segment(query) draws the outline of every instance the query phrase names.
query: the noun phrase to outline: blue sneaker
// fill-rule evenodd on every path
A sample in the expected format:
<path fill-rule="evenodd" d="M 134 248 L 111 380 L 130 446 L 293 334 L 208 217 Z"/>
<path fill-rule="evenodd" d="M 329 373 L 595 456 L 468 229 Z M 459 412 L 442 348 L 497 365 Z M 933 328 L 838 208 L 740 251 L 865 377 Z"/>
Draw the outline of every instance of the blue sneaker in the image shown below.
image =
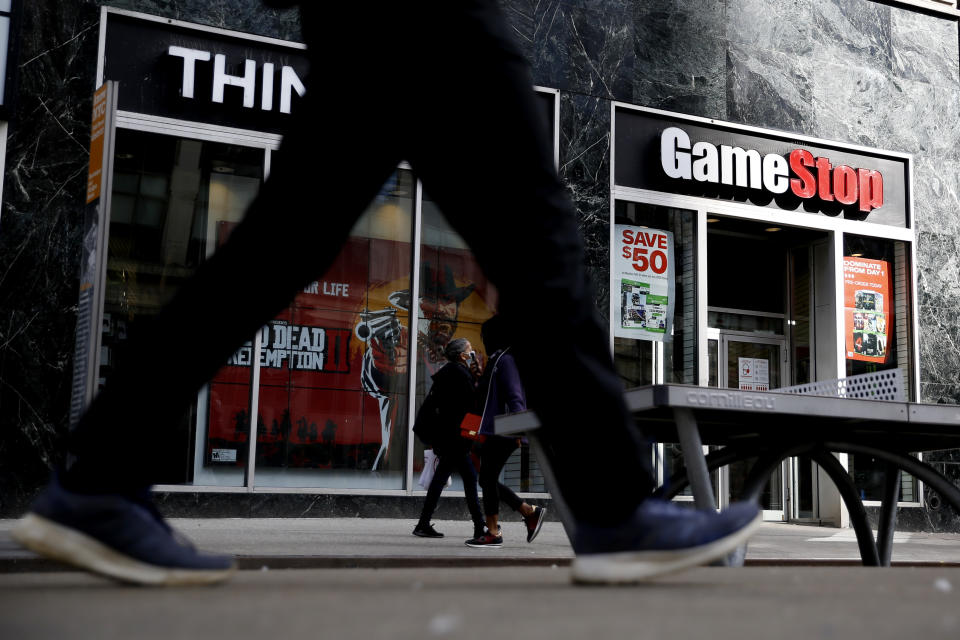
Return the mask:
<path fill-rule="evenodd" d="M 572 541 L 576 556 L 572 566 L 572 578 L 574 582 L 588 584 L 612 584 L 631 583 L 710 562 L 723 557 L 745 542 L 761 523 L 760 509 L 753 503 L 734 503 L 722 512 L 694 510 L 668 501 L 648 499 L 638 507 L 631 521 L 619 528 L 579 527 Z"/>
<path fill-rule="evenodd" d="M 16 541 L 38 554 L 125 582 L 150 585 L 190 585 L 214 583 L 228 578 L 235 570 L 235 563 L 230 556 L 201 554 L 189 542 L 179 537 L 160 516 L 146 492 L 139 498 L 102 494 L 90 495 L 67 492 L 55 477 L 31 506 L 29 513 L 16 523 L 11 533 Z"/>

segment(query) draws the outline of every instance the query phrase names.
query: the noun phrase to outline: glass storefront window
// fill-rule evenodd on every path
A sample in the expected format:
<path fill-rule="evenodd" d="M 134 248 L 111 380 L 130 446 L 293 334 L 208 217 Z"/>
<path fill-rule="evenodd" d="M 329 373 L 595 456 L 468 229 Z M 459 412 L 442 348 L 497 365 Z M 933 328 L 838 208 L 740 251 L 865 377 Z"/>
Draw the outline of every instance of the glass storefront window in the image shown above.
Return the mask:
<path fill-rule="evenodd" d="M 696 212 L 692 211 L 617 200 L 615 207 L 615 223 L 668 231 L 673 234 L 674 263 L 673 267 L 674 290 L 672 334 L 663 341 L 662 380 L 669 383 L 697 384 L 696 277 Z M 617 369 L 627 388 L 651 383 L 658 379 L 654 374 L 654 342 L 618 337 L 614 339 L 614 361 Z"/>
<path fill-rule="evenodd" d="M 904 242 L 844 234 L 844 311 L 846 375 L 853 375 L 899 368 L 903 376 L 905 397 L 911 398 L 913 359 L 910 330 L 912 326 L 909 245 Z M 869 456 L 856 454 L 849 457 L 849 471 L 862 498 L 868 500 L 882 500 L 885 464 Z M 919 501 L 916 478 L 904 473 L 901 477 L 899 500 L 905 502 Z"/>
<path fill-rule="evenodd" d="M 102 382 L 122 357 L 121 344 L 136 332 L 139 320 L 156 315 L 180 285 L 214 252 L 228 226 L 239 220 L 259 188 L 263 175 L 264 150 L 121 129 L 117 131 L 105 294 L 100 377 Z M 238 375 L 223 369 L 217 375 L 216 387 L 231 390 L 230 407 L 210 404 L 204 393 L 175 426 L 175 438 L 164 440 L 165 451 L 156 458 L 165 462 L 159 482 L 227 485 L 236 486 L 243 483 L 242 461 L 246 450 L 250 388 L 249 371 Z M 206 439 L 208 422 L 217 426 L 216 432 L 230 435 L 222 443 L 214 438 Z M 202 461 L 220 458 L 212 467 Z"/>
<path fill-rule="evenodd" d="M 263 487 L 291 487 L 404 489 L 408 435 L 408 361 L 414 191 L 412 172 L 399 169 L 359 220 L 332 266 L 296 296 L 292 304 L 261 331 L 260 380 L 255 485 Z"/>
<path fill-rule="evenodd" d="M 614 364 L 626 389 L 656 382 L 697 384 L 696 311 L 696 212 L 692 211 L 617 200 L 615 204 L 615 223 L 672 232 L 674 262 L 672 269 L 674 291 L 672 333 L 660 343 L 648 340 L 614 337 Z M 655 466 L 662 466 L 662 475 L 665 482 L 682 467 L 682 452 L 679 444 L 667 443 L 655 448 L 657 455 Z M 688 498 L 692 496 L 691 488 L 687 487 L 679 494 Z"/>
<path fill-rule="evenodd" d="M 708 326 L 717 329 L 747 333 L 754 333 L 758 335 L 783 335 L 784 320 L 782 316 L 766 315 L 760 315 L 712 310 L 708 310 Z"/>
<path fill-rule="evenodd" d="M 486 278 L 463 239 L 449 225 L 434 201 L 425 192 L 421 207 L 421 226 L 417 371 L 416 390 L 416 405 L 418 409 L 432 384 L 431 376 L 447 363 L 441 352 L 450 339 L 461 338 L 468 339 L 485 365 L 488 355 L 480 336 L 481 324 L 497 312 L 498 294 L 495 287 Z M 508 459 L 501 476 L 501 481 L 515 491 L 530 492 L 545 492 L 542 474 L 527 445 L 523 445 Z M 414 477 L 422 471 L 423 445 L 415 439 L 413 462 Z M 462 480 L 454 474 L 452 489 L 463 490 Z"/>

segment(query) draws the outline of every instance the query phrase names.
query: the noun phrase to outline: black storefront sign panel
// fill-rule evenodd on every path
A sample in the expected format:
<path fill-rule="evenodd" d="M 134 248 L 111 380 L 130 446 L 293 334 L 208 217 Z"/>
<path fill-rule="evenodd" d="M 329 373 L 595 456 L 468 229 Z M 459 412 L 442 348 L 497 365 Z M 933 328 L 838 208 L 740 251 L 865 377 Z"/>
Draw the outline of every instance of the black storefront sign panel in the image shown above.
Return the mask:
<path fill-rule="evenodd" d="M 729 124 L 687 119 L 679 116 L 617 108 L 615 118 L 614 181 L 618 186 L 741 202 L 770 208 L 830 216 L 900 227 L 908 227 L 908 167 L 906 158 L 880 152 L 866 152 L 824 142 L 813 143 L 791 137 L 788 133 L 746 131 Z"/>
<path fill-rule="evenodd" d="M 104 79 L 119 81 L 118 109 L 122 111 L 241 129 L 273 133 L 281 132 L 303 99 L 308 67 L 306 51 L 298 46 L 252 39 L 236 34 L 205 30 L 167 21 L 157 21 L 108 11 L 104 42 Z"/>

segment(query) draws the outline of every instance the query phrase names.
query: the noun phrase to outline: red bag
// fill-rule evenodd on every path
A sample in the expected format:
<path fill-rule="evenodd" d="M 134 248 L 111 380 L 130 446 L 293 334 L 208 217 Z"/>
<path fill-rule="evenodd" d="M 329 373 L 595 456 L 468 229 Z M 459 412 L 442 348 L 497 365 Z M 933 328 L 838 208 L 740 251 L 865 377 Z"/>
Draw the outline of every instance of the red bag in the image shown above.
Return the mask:
<path fill-rule="evenodd" d="M 485 435 L 479 433 L 483 416 L 472 413 L 467 413 L 462 420 L 460 427 L 460 433 L 461 437 L 473 441 L 482 442 L 486 439 Z"/>

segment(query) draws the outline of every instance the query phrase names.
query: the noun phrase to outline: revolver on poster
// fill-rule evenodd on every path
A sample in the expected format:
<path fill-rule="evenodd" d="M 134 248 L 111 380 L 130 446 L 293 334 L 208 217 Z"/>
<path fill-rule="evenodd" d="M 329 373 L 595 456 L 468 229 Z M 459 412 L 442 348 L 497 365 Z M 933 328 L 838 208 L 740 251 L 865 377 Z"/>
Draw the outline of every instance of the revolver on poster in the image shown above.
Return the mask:
<path fill-rule="evenodd" d="M 395 350 L 401 339 L 402 326 L 398 318 L 396 309 L 387 309 L 367 312 L 359 314 L 361 319 L 355 328 L 355 334 L 360 341 L 367 342 L 374 339 L 379 341 L 391 362 L 395 360 L 396 355 Z"/>

